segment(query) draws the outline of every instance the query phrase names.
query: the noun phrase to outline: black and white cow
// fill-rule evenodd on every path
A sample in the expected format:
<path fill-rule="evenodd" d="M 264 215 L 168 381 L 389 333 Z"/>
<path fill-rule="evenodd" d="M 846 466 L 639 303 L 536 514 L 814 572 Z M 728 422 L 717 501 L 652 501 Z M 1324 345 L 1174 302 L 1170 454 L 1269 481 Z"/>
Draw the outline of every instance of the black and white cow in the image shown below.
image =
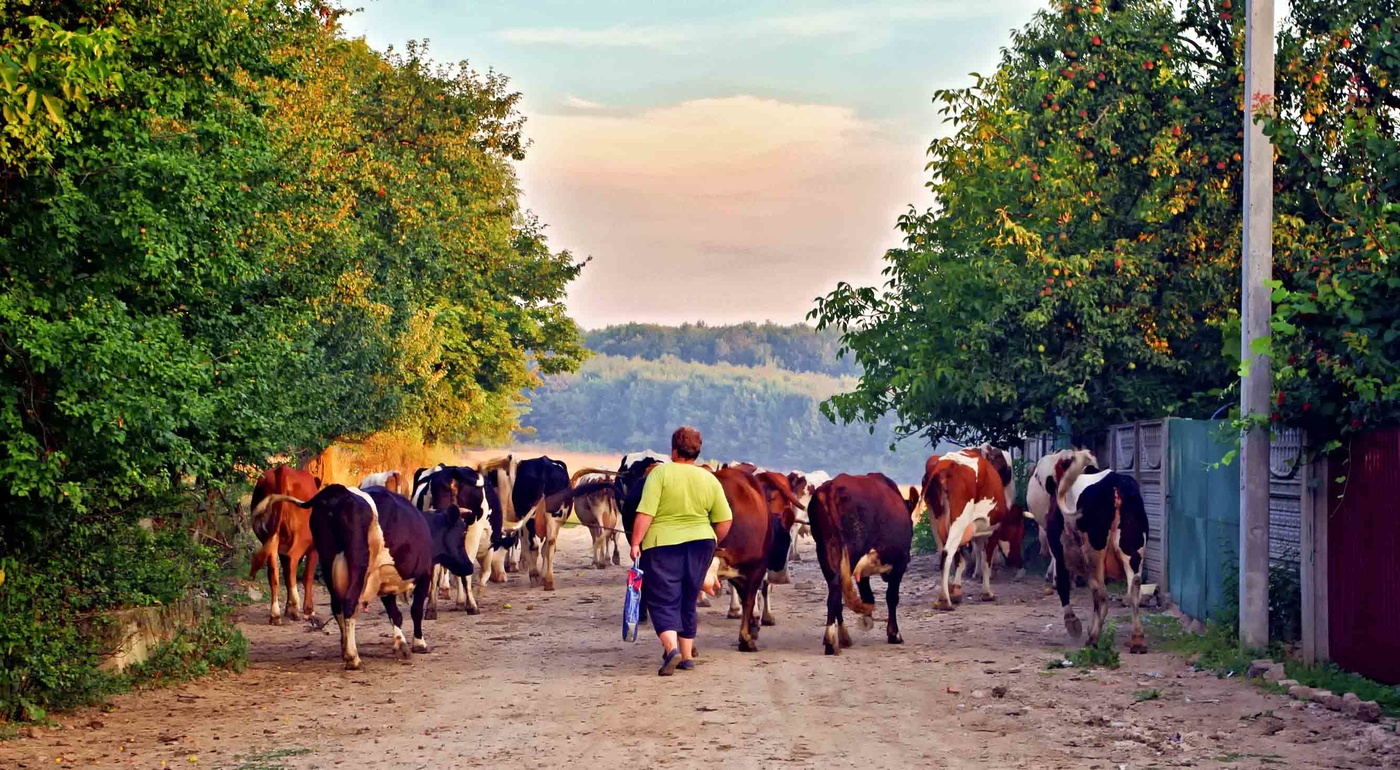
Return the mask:
<path fill-rule="evenodd" d="M 554 591 L 553 568 L 558 536 L 569 509 L 556 503 L 554 508 L 547 505 L 542 515 L 533 516 L 520 536 L 521 544 L 531 585 L 542 585 L 545 591 Z M 556 495 L 570 488 L 570 476 L 566 463 L 543 456 L 520 461 L 516 465 L 511 484 L 512 509 L 516 512 L 529 512 L 542 500 Z"/>
<path fill-rule="evenodd" d="M 476 469 L 464 466 L 449 466 L 440 464 L 428 469 L 420 469 L 415 475 L 412 503 L 419 511 L 442 510 L 455 506 L 464 521 L 464 549 L 469 558 L 477 562 L 477 567 L 464 573 L 444 568 L 435 570 L 433 584 L 435 588 L 447 581 L 453 591 L 457 608 L 471 614 L 479 614 L 479 606 L 473 586 L 473 575 L 478 586 L 482 585 L 488 556 L 489 542 L 486 535 L 495 511 L 499 509 L 481 475 Z M 429 617 L 435 617 L 437 597 L 435 592 L 430 604 Z"/>
<path fill-rule="evenodd" d="M 1090 452 L 1078 450 L 1057 461 L 1053 478 L 1046 484 L 1052 500 L 1047 519 L 1047 534 L 1055 565 L 1055 586 L 1062 604 L 1067 632 L 1076 639 L 1082 634 L 1082 627 L 1070 604 L 1071 573 L 1086 577 L 1092 590 L 1094 614 L 1086 644 L 1093 646 L 1098 640 L 1107 617 L 1107 594 L 1105 586 L 1105 559 L 1120 559 L 1128 586 L 1127 595 L 1132 614 L 1133 630 L 1129 650 L 1133 653 L 1147 652 L 1140 617 L 1140 607 L 1143 559 L 1148 533 L 1148 519 L 1137 482 L 1130 476 L 1096 468 Z"/>
<path fill-rule="evenodd" d="M 306 501 L 282 495 L 271 495 L 263 503 L 284 501 L 310 510 L 310 526 L 318 555 L 325 566 L 321 572 L 330 596 L 331 609 L 341 631 L 342 656 L 347 670 L 358 670 L 362 663 L 357 649 L 355 625 L 359 609 L 375 597 L 380 597 L 393 626 L 393 653 L 408 661 L 413 651 L 426 652 L 428 648 L 423 633 L 424 609 L 431 585 L 436 543 L 427 518 L 402 497 L 381 487 L 364 490 L 331 484 Z M 465 566 L 466 555 L 459 542 L 445 539 L 441 559 L 460 568 Z M 410 613 L 414 623 L 411 647 L 402 630 L 403 619 L 396 597 L 412 594 Z"/>

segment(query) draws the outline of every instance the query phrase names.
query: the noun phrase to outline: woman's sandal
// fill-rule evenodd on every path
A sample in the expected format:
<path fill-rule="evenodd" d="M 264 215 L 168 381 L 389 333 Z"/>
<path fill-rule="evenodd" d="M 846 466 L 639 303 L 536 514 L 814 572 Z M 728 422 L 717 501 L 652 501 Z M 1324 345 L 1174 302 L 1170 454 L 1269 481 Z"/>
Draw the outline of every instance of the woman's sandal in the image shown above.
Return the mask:
<path fill-rule="evenodd" d="M 682 660 L 677 666 L 677 670 L 688 671 L 693 670 L 696 666 L 695 662 L 692 658 L 691 660 Z"/>
<path fill-rule="evenodd" d="M 662 665 L 658 671 L 658 676 L 672 676 L 681 661 L 681 654 L 679 650 L 672 650 L 664 656 Z"/>

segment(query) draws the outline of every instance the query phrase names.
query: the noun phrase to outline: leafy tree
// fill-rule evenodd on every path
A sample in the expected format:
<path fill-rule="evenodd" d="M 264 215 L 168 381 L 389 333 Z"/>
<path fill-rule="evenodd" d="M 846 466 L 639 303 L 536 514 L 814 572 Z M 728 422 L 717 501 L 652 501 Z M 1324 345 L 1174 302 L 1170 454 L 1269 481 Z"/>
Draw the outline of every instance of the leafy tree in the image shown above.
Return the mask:
<path fill-rule="evenodd" d="M 860 373 L 852 358 L 839 355 L 839 336 L 832 331 L 818 331 L 802 323 L 786 326 L 769 323 L 748 323 L 715 327 L 703 323 L 675 326 L 635 323 L 618 325 L 588 332 L 585 341 L 588 349 L 604 354 L 656 360 L 664 356 L 673 356 L 681 360 L 707 364 L 733 364 L 743 366 L 773 366 L 787 370 L 843 376 Z"/>
<path fill-rule="evenodd" d="M 1306 427 L 1315 439 L 1334 440 L 1375 425 L 1400 423 L 1400 273 L 1395 264 L 1400 251 L 1400 202 L 1395 195 L 1400 172 L 1400 8 L 1391 0 L 1301 1 L 1291 3 L 1291 17 L 1279 39 L 1277 99 L 1268 129 L 1281 157 L 1276 230 L 1276 282 L 1272 345 L 1278 401 L 1273 418 Z"/>
<path fill-rule="evenodd" d="M 1141 416 L 1213 410 L 1232 373 L 1220 354 L 1222 330 L 1237 308 L 1239 178 L 1239 24 L 1228 0 L 1193 3 L 1180 15 L 1165 1 L 1069 4 L 1039 14 L 1011 40 L 997 71 L 968 87 L 935 94 L 955 132 L 932 143 L 928 156 L 938 208 L 901 217 L 906 244 L 886 254 L 888 283 L 882 288 L 839 285 L 812 312 L 820 328 L 836 327 L 864 373 L 858 387 L 825 403 L 827 413 L 840 419 L 873 421 L 892 410 L 904 431 L 921 432 L 931 440 L 986 438 L 999 441 L 1051 429 L 1064 417 L 1080 435 Z"/>

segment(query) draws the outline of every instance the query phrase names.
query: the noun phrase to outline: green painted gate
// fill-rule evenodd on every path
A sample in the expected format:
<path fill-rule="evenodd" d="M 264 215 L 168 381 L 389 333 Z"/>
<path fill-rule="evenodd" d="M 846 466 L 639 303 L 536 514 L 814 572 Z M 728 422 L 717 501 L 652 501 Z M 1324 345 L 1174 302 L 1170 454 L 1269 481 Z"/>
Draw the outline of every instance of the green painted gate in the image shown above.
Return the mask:
<path fill-rule="evenodd" d="M 1169 457 L 1167 465 L 1167 487 L 1168 589 L 1172 599 L 1187 616 L 1204 620 L 1225 603 L 1224 589 L 1227 573 L 1238 571 L 1240 477 L 1238 461 L 1226 466 L 1216 466 L 1233 445 L 1222 437 L 1222 421 L 1170 419 L 1168 429 Z"/>

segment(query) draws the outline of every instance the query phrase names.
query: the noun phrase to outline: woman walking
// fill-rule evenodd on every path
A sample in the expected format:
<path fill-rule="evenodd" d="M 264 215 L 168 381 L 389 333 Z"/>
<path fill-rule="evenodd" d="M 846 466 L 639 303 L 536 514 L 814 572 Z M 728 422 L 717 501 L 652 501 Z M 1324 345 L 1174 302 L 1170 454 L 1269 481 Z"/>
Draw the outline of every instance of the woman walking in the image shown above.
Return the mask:
<path fill-rule="evenodd" d="M 719 481 L 708 469 L 695 465 L 703 443 L 698 429 L 684 425 L 672 434 L 671 463 L 656 466 L 647 475 L 633 530 L 631 557 L 644 570 L 642 598 L 663 648 L 663 663 L 657 674 L 670 677 L 676 669 L 686 670 L 693 668 L 694 643 L 698 627 L 696 604 L 718 540 L 723 540 L 731 525 L 732 514 Z"/>

